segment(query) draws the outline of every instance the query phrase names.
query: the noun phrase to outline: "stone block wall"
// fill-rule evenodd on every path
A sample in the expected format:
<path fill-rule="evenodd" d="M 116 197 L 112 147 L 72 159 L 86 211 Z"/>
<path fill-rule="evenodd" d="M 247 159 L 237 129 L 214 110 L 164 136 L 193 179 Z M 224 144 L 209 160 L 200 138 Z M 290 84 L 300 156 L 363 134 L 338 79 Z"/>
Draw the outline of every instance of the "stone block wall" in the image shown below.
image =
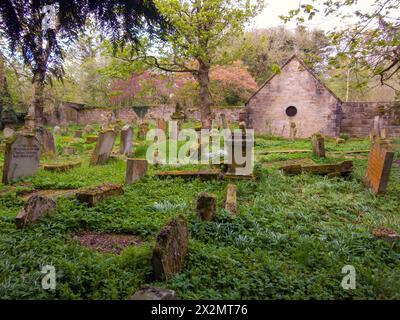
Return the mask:
<path fill-rule="evenodd" d="M 388 137 L 400 137 L 400 102 L 344 102 L 342 105 L 341 128 L 340 132 L 348 134 L 353 137 L 368 137 L 373 125 L 374 117 L 378 115 L 378 107 L 385 107 L 385 113 L 383 116 L 383 125 L 387 130 Z"/>
<path fill-rule="evenodd" d="M 281 70 L 281 73 L 276 75 L 271 79 L 248 101 L 247 106 L 250 113 L 252 122 L 247 125 L 254 127 L 255 133 L 262 133 L 277 136 L 289 137 L 295 133 L 295 137 L 306 138 L 311 136 L 316 133 L 321 133 L 328 136 L 336 136 L 339 134 L 341 103 L 307 68 L 297 57 L 293 57 Z M 297 114 L 291 117 L 286 114 L 286 109 L 293 105 L 297 110 Z"/>

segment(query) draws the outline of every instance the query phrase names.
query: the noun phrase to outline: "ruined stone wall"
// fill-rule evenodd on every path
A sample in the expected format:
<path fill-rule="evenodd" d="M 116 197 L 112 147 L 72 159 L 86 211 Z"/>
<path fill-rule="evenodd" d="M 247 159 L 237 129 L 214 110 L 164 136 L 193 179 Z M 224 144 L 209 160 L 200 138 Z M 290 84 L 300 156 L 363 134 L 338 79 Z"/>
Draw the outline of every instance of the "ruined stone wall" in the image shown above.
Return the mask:
<path fill-rule="evenodd" d="M 86 108 L 82 105 L 70 103 L 60 105 L 60 106 L 56 112 L 50 112 L 45 114 L 46 123 L 50 125 L 74 125 L 99 124 L 109 121 L 114 115 L 116 120 L 120 119 L 125 123 L 131 123 L 141 120 L 132 107 L 119 108 L 114 111 L 110 109 L 98 108 Z M 175 111 L 175 106 L 169 105 L 162 105 L 164 106 L 149 107 L 143 120 L 149 121 L 159 119 L 170 120 L 171 116 Z M 213 111 L 216 121 L 219 121 L 221 112 L 225 114 L 226 118 L 229 123 L 238 122 L 240 112 L 243 112 L 244 108 L 239 107 L 237 108 L 214 108 Z M 196 120 L 200 120 L 200 111 L 197 109 L 190 109 L 185 111 L 188 119 Z"/>
<path fill-rule="evenodd" d="M 388 137 L 400 137 L 400 102 L 344 102 L 342 105 L 341 133 L 345 133 L 355 137 L 368 137 L 373 125 L 374 117 L 378 115 L 378 108 L 382 106 L 385 108 L 385 113 L 383 116 L 383 125 L 387 130 Z"/>
<path fill-rule="evenodd" d="M 306 138 L 311 136 L 315 133 L 321 133 L 328 136 L 337 136 L 339 132 L 340 118 L 340 101 L 319 81 L 313 76 L 297 58 L 291 60 L 282 68 L 281 73 L 275 76 L 248 101 L 247 106 L 250 113 L 249 125 L 253 127 L 256 133 L 262 133 L 277 136 L 290 137 L 293 132 L 293 128 L 291 131 L 291 123 L 295 124 L 294 132 L 296 137 Z M 286 109 L 290 106 L 294 106 L 297 110 L 297 114 L 290 118 L 286 113 Z"/>

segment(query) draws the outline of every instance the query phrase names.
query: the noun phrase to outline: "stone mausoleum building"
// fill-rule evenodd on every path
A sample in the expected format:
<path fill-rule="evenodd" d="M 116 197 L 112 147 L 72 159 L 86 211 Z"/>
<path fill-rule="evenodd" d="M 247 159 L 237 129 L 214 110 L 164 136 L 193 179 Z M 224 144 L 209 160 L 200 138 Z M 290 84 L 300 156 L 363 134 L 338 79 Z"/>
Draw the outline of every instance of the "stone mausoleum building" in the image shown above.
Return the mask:
<path fill-rule="evenodd" d="M 382 125 L 386 130 L 389 136 L 400 136 L 400 117 L 396 109 L 400 111 L 399 102 L 343 102 L 322 82 L 316 76 L 298 56 L 293 56 L 281 67 L 281 72 L 273 76 L 256 92 L 250 98 L 246 103 L 248 127 L 253 128 L 257 134 L 268 134 L 276 136 L 306 138 L 318 133 L 328 136 L 336 137 L 345 132 L 351 136 L 365 137 L 369 135 L 375 118 L 383 106 L 386 112 L 382 117 Z"/>

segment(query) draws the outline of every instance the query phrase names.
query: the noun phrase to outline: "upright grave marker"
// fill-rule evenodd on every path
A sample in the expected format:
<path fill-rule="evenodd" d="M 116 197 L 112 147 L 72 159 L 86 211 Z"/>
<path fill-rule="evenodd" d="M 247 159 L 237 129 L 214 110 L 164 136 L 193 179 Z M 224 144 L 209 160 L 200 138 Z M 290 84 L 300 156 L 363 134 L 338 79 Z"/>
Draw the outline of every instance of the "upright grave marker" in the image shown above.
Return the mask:
<path fill-rule="evenodd" d="M 146 159 L 128 159 L 127 161 L 126 176 L 125 183 L 128 185 L 140 180 L 142 177 L 146 175 L 148 168 L 148 163 Z"/>
<path fill-rule="evenodd" d="M 376 142 L 373 146 L 369 155 L 368 164 L 366 175 L 364 181 L 367 186 L 376 194 L 380 194 L 385 193 L 389 178 L 394 156 L 394 152 L 388 151 L 389 147 L 388 142 Z"/>
<path fill-rule="evenodd" d="M 115 142 L 116 136 L 117 135 L 113 129 L 109 129 L 109 130 L 101 132 L 98 137 L 95 149 L 93 152 L 92 157 L 90 163 L 91 166 L 96 165 L 102 164 L 106 163 L 112 151 Z"/>
<path fill-rule="evenodd" d="M 217 204 L 217 197 L 213 194 L 203 192 L 198 195 L 197 200 L 197 214 L 201 219 L 202 220 L 210 221 L 215 217 L 217 208 L 216 206 Z"/>
<path fill-rule="evenodd" d="M 173 274 L 181 271 L 183 267 L 188 250 L 188 243 L 189 235 L 188 224 L 185 218 L 180 216 L 171 221 L 170 223 L 161 230 L 157 237 L 156 244 L 153 250 L 152 265 L 153 270 L 156 280 L 165 280 L 170 278 Z"/>
<path fill-rule="evenodd" d="M 7 184 L 18 178 L 23 177 L 34 175 L 39 170 L 40 152 L 40 143 L 34 134 L 25 134 L 19 133 L 10 141 L 6 142 L 2 183 Z"/>
<path fill-rule="evenodd" d="M 122 128 L 120 138 L 120 148 L 119 153 L 125 155 L 130 156 L 132 152 L 133 138 L 133 129 L 130 125 L 126 125 Z"/>
<path fill-rule="evenodd" d="M 226 119 L 226 115 L 223 113 L 220 114 L 222 128 L 224 129 L 228 129 L 228 125 Z"/>
<path fill-rule="evenodd" d="M 56 154 L 56 150 L 55 141 L 53 133 L 49 130 L 45 128 L 41 127 L 37 127 L 35 131 L 36 136 L 42 147 L 43 154 L 44 153 L 53 156 L 57 155 Z"/>
<path fill-rule="evenodd" d="M 325 158 L 326 154 L 325 153 L 325 140 L 323 136 L 316 134 L 318 135 L 313 135 L 312 140 L 313 153 L 315 157 L 320 158 Z"/>

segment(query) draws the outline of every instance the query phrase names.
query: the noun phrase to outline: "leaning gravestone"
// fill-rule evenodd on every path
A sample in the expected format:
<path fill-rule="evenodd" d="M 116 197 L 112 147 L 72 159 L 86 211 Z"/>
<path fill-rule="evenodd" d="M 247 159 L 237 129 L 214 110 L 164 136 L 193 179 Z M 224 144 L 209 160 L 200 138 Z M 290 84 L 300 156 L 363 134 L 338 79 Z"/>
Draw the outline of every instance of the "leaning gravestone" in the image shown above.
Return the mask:
<path fill-rule="evenodd" d="M 34 175 L 39 170 L 40 152 L 40 143 L 34 134 L 24 133 L 26 134 L 19 133 L 10 141 L 6 142 L 2 183 L 7 184 L 18 178 Z"/>
<path fill-rule="evenodd" d="M 16 224 L 17 228 L 23 228 L 31 224 L 35 223 L 43 217 L 50 214 L 54 213 L 56 209 L 56 202 L 49 198 L 37 195 L 33 195 L 28 201 L 18 214 L 16 218 Z"/>
<path fill-rule="evenodd" d="M 394 156 L 394 152 L 388 151 L 389 147 L 387 142 L 376 142 L 373 146 L 369 155 L 368 164 L 366 175 L 364 181 L 367 186 L 371 189 L 373 193 L 378 194 L 385 193 L 389 178 Z"/>
<path fill-rule="evenodd" d="M 180 216 L 171 221 L 170 223 L 161 230 L 157 237 L 156 244 L 153 250 L 152 265 L 153 270 L 156 280 L 166 280 L 175 273 L 179 272 L 182 270 L 188 250 L 188 244 L 189 234 L 187 221 L 184 217 Z"/>
<path fill-rule="evenodd" d="M 97 140 L 96 146 L 91 158 L 90 165 L 95 165 L 104 164 L 108 159 L 109 158 L 113 148 L 115 142 L 116 136 L 117 135 L 113 129 L 112 129 L 105 131 L 101 132 Z"/>
<path fill-rule="evenodd" d="M 130 125 L 126 125 L 122 128 L 120 138 L 120 154 L 130 156 L 132 152 L 133 138 L 133 129 Z"/>
<path fill-rule="evenodd" d="M 146 159 L 128 159 L 127 161 L 126 176 L 125 182 L 128 186 L 129 185 L 140 180 L 142 177 L 146 175 L 148 168 L 148 163 Z"/>
<path fill-rule="evenodd" d="M 325 140 L 323 136 L 316 134 L 317 135 L 313 135 L 312 140 L 313 153 L 315 157 L 320 158 L 325 158 Z"/>
<path fill-rule="evenodd" d="M 42 147 L 42 149 L 43 153 L 48 154 L 54 156 L 56 155 L 56 150 L 55 141 L 53 133 L 49 130 L 45 128 L 41 127 L 37 127 L 35 131 L 36 136 Z"/>

